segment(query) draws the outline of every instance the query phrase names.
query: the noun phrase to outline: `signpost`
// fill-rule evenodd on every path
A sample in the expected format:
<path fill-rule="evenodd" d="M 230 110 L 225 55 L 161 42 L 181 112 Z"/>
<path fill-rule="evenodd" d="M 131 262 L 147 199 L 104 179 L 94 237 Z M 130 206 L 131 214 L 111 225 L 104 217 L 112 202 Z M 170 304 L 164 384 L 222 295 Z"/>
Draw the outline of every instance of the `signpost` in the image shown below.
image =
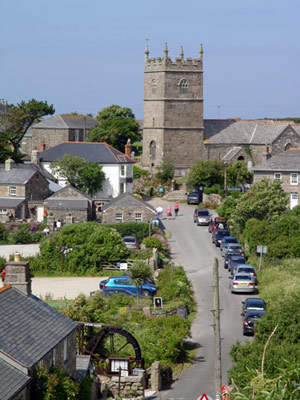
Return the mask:
<path fill-rule="evenodd" d="M 257 253 L 260 253 L 259 271 L 259 272 L 261 271 L 262 259 L 262 254 L 266 254 L 267 252 L 267 246 L 258 245 L 257 248 Z"/>

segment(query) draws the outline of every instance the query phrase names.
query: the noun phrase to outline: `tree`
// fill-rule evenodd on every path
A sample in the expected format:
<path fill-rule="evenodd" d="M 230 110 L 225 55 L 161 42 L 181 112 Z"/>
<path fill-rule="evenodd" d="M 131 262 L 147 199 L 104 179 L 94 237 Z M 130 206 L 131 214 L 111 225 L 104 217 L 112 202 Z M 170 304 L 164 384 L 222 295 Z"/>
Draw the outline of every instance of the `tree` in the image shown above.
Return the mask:
<path fill-rule="evenodd" d="M 267 220 L 271 221 L 275 219 L 285 211 L 289 200 L 288 195 L 281 187 L 281 183 L 277 181 L 271 182 L 265 178 L 254 184 L 244 195 L 237 199 L 237 203 L 231 214 L 229 222 L 235 232 L 242 232 L 247 221 L 251 218 L 255 218 L 261 220 Z"/>
<path fill-rule="evenodd" d="M 69 184 L 81 191 L 86 192 L 91 196 L 97 192 L 97 191 L 102 189 L 102 185 L 105 179 L 105 175 L 100 165 L 94 162 L 89 162 L 85 161 L 82 157 L 75 156 L 70 154 L 65 154 L 62 158 L 52 163 L 51 168 L 52 172 L 58 175 L 62 178 L 66 180 Z"/>
<path fill-rule="evenodd" d="M 130 271 L 130 277 L 131 277 L 134 284 L 137 288 L 137 297 L 139 303 L 140 293 L 140 287 L 146 279 L 150 279 L 152 275 L 150 267 L 144 262 L 142 261 L 136 261 L 132 267 Z"/>
<path fill-rule="evenodd" d="M 117 105 L 112 105 L 112 106 L 102 109 L 98 114 L 96 118 L 100 123 L 88 131 L 88 141 L 93 142 L 106 142 L 117 149 L 123 152 L 128 139 L 130 139 L 132 143 L 138 139 L 139 139 L 139 126 L 131 109 L 129 108 L 123 108 Z"/>
<path fill-rule="evenodd" d="M 252 183 L 253 177 L 253 173 L 250 171 L 248 169 L 245 161 L 238 161 L 231 165 L 227 166 L 226 171 L 227 169 L 227 181 L 228 185 L 235 186 L 243 185 L 243 188 L 246 183 Z"/>
<path fill-rule="evenodd" d="M 191 167 L 190 172 L 188 176 L 188 180 L 189 184 L 195 187 L 200 186 L 210 187 L 216 184 L 223 185 L 224 179 L 224 167 L 221 163 L 214 160 L 210 160 L 206 161 L 202 161 Z"/>
<path fill-rule="evenodd" d="M 48 105 L 47 102 L 39 101 L 32 99 L 27 102 L 23 101 L 16 105 L 11 104 L 7 106 L 7 111 L 2 116 L 2 122 L 0 126 L 0 141 L 12 146 L 12 150 L 10 155 L 15 161 L 19 161 L 22 156 L 19 152 L 20 143 L 28 130 L 33 123 L 34 122 L 47 115 L 53 115 L 55 111 L 52 105 Z"/>
<path fill-rule="evenodd" d="M 174 175 L 174 167 L 170 160 L 159 165 L 157 169 L 158 169 L 158 173 L 157 171 L 156 176 L 160 181 L 165 182 L 169 181 L 169 180 L 173 179 Z"/>

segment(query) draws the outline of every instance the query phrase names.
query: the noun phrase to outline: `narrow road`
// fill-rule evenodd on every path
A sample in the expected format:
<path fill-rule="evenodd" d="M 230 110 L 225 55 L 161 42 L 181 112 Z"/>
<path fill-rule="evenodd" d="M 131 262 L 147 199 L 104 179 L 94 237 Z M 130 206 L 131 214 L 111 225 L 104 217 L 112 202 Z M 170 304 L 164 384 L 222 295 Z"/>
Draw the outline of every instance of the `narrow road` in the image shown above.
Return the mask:
<path fill-rule="evenodd" d="M 167 231 L 171 233 L 170 245 L 173 259 L 175 264 L 183 266 L 193 286 L 198 307 L 198 312 L 192 326 L 192 340 L 198 347 L 196 360 L 193 366 L 182 373 L 177 381 L 173 383 L 170 389 L 160 393 L 162 399 L 180 399 L 193 400 L 205 393 L 214 398 L 215 394 L 214 385 L 214 353 L 213 318 L 212 312 L 213 306 L 213 263 L 216 256 L 219 260 L 220 289 L 221 325 L 222 349 L 222 383 L 227 384 L 227 372 L 231 365 L 229 354 L 230 348 L 237 340 L 244 343 L 245 339 L 242 334 L 241 303 L 248 295 L 232 295 L 228 288 L 229 284 L 228 273 L 223 266 L 223 260 L 218 249 L 212 244 L 211 236 L 206 226 L 198 226 L 193 223 L 193 214 L 195 207 L 180 204 L 179 217 L 164 218 L 163 222 Z M 159 205 L 163 206 L 165 210 L 168 204 L 158 199 L 149 202 L 155 207 Z"/>

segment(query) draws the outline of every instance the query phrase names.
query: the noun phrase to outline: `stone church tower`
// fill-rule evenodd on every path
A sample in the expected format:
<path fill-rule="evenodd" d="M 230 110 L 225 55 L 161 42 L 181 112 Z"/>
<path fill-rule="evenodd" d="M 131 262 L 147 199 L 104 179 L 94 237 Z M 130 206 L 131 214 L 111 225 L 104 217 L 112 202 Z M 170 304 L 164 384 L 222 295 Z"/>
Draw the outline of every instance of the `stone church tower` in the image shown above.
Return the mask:
<path fill-rule="evenodd" d="M 163 58 L 149 58 L 149 50 L 147 44 L 145 52 L 144 99 L 143 149 L 142 165 L 152 171 L 162 162 L 171 161 L 175 168 L 175 176 L 185 175 L 189 167 L 199 160 L 203 160 L 203 50 L 200 46 L 200 57 L 196 59 L 188 58 L 185 61 L 182 46 L 180 52 L 180 57 L 176 58 L 174 62 L 168 57 L 168 49 L 166 43 Z"/>

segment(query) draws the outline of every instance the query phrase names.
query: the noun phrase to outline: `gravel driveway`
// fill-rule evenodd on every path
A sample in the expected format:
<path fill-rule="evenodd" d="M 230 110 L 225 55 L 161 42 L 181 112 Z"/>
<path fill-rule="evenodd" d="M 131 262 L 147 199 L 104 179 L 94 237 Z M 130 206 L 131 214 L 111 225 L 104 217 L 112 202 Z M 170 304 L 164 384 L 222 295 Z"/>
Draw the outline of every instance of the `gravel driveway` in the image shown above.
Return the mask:
<path fill-rule="evenodd" d="M 46 295 L 51 297 L 53 300 L 66 299 L 74 299 L 81 293 L 86 294 L 84 295 L 89 296 L 91 292 L 99 290 L 99 282 L 106 277 L 57 277 L 54 278 L 44 277 L 42 278 L 32 278 L 32 293 L 36 296 L 44 299 Z"/>

